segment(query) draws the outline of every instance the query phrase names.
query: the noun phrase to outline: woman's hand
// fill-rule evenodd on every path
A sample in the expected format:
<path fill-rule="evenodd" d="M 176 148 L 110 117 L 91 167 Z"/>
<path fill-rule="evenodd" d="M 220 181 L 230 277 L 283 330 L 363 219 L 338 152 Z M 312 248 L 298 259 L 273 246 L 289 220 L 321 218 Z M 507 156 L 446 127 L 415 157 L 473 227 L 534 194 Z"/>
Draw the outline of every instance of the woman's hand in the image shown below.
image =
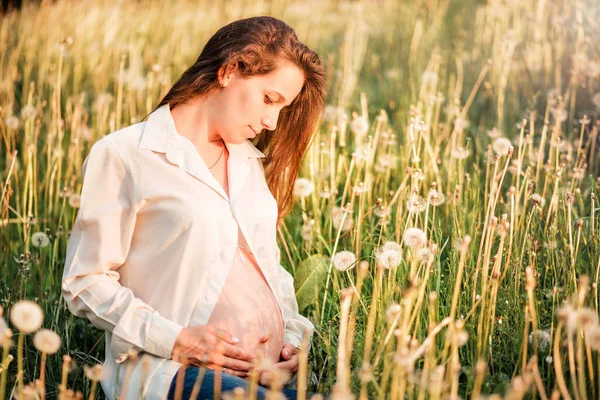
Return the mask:
<path fill-rule="evenodd" d="M 272 366 L 269 370 L 261 372 L 259 379 L 259 384 L 263 386 L 267 386 L 271 385 L 271 381 L 274 376 L 281 377 L 282 381 L 277 383 L 282 385 L 288 383 L 296 372 L 297 372 L 299 363 L 299 350 L 292 343 L 288 343 L 283 346 L 280 356 L 280 361 Z M 279 370 L 273 373 L 273 369 Z"/>
<path fill-rule="evenodd" d="M 182 329 L 177 338 L 171 354 L 171 358 L 176 361 L 186 364 L 198 366 L 206 366 L 213 369 L 223 370 L 228 373 L 244 378 L 249 376 L 250 372 L 254 367 L 253 362 L 255 358 L 235 345 L 240 341 L 226 331 L 207 325 L 200 325 Z"/>

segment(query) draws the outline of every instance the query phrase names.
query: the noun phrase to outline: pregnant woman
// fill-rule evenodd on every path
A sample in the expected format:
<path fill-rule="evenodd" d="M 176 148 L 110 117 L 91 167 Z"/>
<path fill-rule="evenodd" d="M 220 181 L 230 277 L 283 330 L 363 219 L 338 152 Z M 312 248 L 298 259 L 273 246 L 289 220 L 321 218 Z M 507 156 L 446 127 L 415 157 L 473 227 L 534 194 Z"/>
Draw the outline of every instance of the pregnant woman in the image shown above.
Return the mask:
<path fill-rule="evenodd" d="M 299 347 L 305 334 L 312 335 L 313 324 L 299 313 L 291 275 L 281 266 L 276 237 L 277 226 L 292 207 L 293 186 L 325 102 L 325 75 L 319 56 L 299 41 L 294 31 L 282 21 L 267 16 L 238 20 L 223 27 L 212 36 L 193 65 L 185 71 L 146 120 L 107 135 L 94 144 L 84 162 L 80 208 L 69 239 L 62 283 L 63 295 L 70 311 L 106 331 L 105 367 L 108 375 L 101 385 L 108 399 L 173 399 L 177 380 L 183 383 L 183 399 L 189 398 L 201 367 L 206 369 L 198 399 L 212 399 L 216 376 L 223 392 L 239 386 L 247 387 L 252 368 L 263 360 L 291 378 L 297 371 Z M 269 369 L 260 367 L 258 398 L 265 398 Z M 295 398 L 295 390 L 285 388 L 286 397 Z M 185 363 L 185 374 L 177 375 Z"/>

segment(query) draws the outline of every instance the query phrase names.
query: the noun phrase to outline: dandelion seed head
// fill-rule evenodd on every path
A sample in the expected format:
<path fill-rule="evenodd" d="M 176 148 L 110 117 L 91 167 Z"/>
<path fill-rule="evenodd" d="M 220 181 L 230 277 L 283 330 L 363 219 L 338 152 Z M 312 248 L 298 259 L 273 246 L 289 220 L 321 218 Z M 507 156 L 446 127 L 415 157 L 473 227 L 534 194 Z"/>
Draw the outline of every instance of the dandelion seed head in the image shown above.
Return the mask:
<path fill-rule="evenodd" d="M 355 266 L 356 260 L 356 256 L 353 252 L 349 251 L 340 251 L 335 254 L 333 258 L 333 264 L 336 269 L 340 271 L 345 271 Z"/>
<path fill-rule="evenodd" d="M 80 194 L 76 193 L 69 195 L 69 199 L 68 202 L 71 207 L 75 208 L 79 208 L 80 206 L 81 198 Z"/>
<path fill-rule="evenodd" d="M 31 333 L 37 330 L 41 327 L 43 320 L 43 313 L 39 305 L 29 300 L 23 300 L 18 302 L 11 308 L 10 319 L 13 325 L 22 333 Z"/>
<path fill-rule="evenodd" d="M 8 116 L 5 120 L 5 124 L 8 129 L 11 130 L 16 130 L 18 129 L 20 125 L 20 121 L 18 117 L 14 116 Z"/>
<path fill-rule="evenodd" d="M 59 351 L 61 344 L 61 339 L 58 334 L 51 330 L 46 329 L 42 329 L 35 333 L 34 340 L 34 345 L 38 351 L 51 355 L 56 353 Z"/>
<path fill-rule="evenodd" d="M 505 156 L 508 155 L 511 150 L 512 146 L 512 144 L 510 140 L 506 138 L 502 137 L 497 137 L 494 141 L 492 145 L 492 148 L 495 153 Z"/>
<path fill-rule="evenodd" d="M 38 248 L 42 248 L 47 246 L 51 243 L 47 235 L 43 232 L 36 232 L 32 234 L 31 239 L 31 243 L 34 247 Z"/>
<path fill-rule="evenodd" d="M 550 347 L 550 342 L 551 336 L 548 330 L 533 330 L 529 335 L 529 343 L 533 345 L 534 339 L 537 341 L 538 351 L 542 353 L 546 353 Z"/>
<path fill-rule="evenodd" d="M 376 253 L 376 258 L 378 262 L 378 265 L 386 269 L 392 269 L 397 267 L 402 261 L 402 252 L 397 250 L 391 249 L 386 250 L 381 250 Z"/>
<path fill-rule="evenodd" d="M 376 216 L 381 218 L 386 216 L 390 214 L 391 210 L 387 207 L 383 205 L 378 205 L 380 206 L 375 207 L 374 211 L 373 211 Z"/>
<path fill-rule="evenodd" d="M 31 120 L 35 118 L 37 114 L 37 111 L 35 107 L 31 105 L 27 104 L 22 108 L 21 113 L 21 118 L 24 120 Z"/>
<path fill-rule="evenodd" d="M 297 197 L 306 197 L 310 195 L 314 190 L 314 184 L 309 180 L 305 178 L 299 178 L 295 180 L 294 189 L 294 195 Z"/>
<path fill-rule="evenodd" d="M 365 117 L 361 116 L 354 117 L 351 123 L 350 128 L 353 133 L 358 136 L 362 136 L 366 135 L 369 129 L 369 125 L 368 121 Z"/>
<path fill-rule="evenodd" d="M 567 110 L 563 107 L 555 107 L 550 109 L 552 115 L 557 122 L 563 122 L 567 119 L 568 115 L 568 114 Z"/>
<path fill-rule="evenodd" d="M 401 308 L 400 304 L 398 304 L 394 303 L 389 306 L 386 311 L 386 320 L 390 323 L 394 321 L 400 314 L 401 310 Z"/>
<path fill-rule="evenodd" d="M 459 160 L 463 160 L 469 157 L 470 153 L 468 149 L 464 147 L 457 147 L 459 148 L 452 149 L 451 154 L 452 157 Z"/>
<path fill-rule="evenodd" d="M 545 200 L 544 197 L 539 194 L 535 193 L 533 194 L 532 194 L 530 198 L 534 205 L 535 206 L 540 208 L 541 209 L 543 208 L 545 204 Z"/>
<path fill-rule="evenodd" d="M 422 247 L 426 244 L 427 238 L 425 232 L 418 228 L 409 228 L 404 232 L 403 236 L 403 240 L 406 246 L 413 248 L 418 248 Z"/>
<path fill-rule="evenodd" d="M 444 194 L 439 192 L 435 189 L 431 189 L 428 194 L 428 200 L 429 204 L 435 207 L 442 205 L 445 201 L 445 196 Z"/>
<path fill-rule="evenodd" d="M 430 254 L 432 253 L 429 247 L 424 247 L 420 249 L 419 249 L 417 253 L 417 257 L 419 261 L 423 263 L 427 263 L 429 260 Z"/>
<path fill-rule="evenodd" d="M 427 204 L 427 202 L 421 197 L 418 194 L 415 193 L 411 194 L 407 202 L 407 207 L 408 211 L 412 214 L 414 214 L 425 211 Z"/>
<path fill-rule="evenodd" d="M 352 217 L 351 213 L 346 214 L 344 219 L 344 212 L 342 208 L 338 207 L 333 207 L 331 214 L 333 226 L 337 231 L 341 226 L 341 231 L 344 232 L 350 231 L 354 225 L 354 221 Z M 343 219 L 343 225 L 341 224 Z"/>
<path fill-rule="evenodd" d="M 100 364 L 93 365 L 95 366 L 84 365 L 84 371 L 85 375 L 89 380 L 97 382 L 106 379 L 108 376 L 106 368 L 105 368 Z"/>
<path fill-rule="evenodd" d="M 578 310 L 577 315 L 578 325 L 583 329 L 589 329 L 598 325 L 598 313 L 590 308 L 582 308 Z"/>

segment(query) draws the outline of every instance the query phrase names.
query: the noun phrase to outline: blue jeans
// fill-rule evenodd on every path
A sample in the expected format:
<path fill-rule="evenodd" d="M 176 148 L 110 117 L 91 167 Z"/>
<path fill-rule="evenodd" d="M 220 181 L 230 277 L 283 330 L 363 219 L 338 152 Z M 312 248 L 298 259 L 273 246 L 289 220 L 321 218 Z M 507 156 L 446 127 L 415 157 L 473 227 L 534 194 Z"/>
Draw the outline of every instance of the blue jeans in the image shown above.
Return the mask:
<path fill-rule="evenodd" d="M 214 376 L 214 370 L 205 368 L 197 400 L 213 400 Z M 192 391 L 197 379 L 200 368 L 193 366 L 186 366 L 181 400 L 186 400 L 190 399 Z M 250 382 L 237 376 L 222 372 L 221 375 L 221 394 L 230 391 L 237 387 L 243 387 L 247 392 Z M 175 395 L 176 383 L 180 370 L 179 370 L 173 379 L 170 388 L 167 399 L 173 400 Z M 258 385 L 257 396 L 255 397 L 259 400 L 265 399 L 269 388 Z M 284 395 L 289 399 L 296 400 L 297 396 L 295 389 L 289 389 L 283 388 Z M 306 398 L 309 399 L 313 393 L 307 392 Z"/>

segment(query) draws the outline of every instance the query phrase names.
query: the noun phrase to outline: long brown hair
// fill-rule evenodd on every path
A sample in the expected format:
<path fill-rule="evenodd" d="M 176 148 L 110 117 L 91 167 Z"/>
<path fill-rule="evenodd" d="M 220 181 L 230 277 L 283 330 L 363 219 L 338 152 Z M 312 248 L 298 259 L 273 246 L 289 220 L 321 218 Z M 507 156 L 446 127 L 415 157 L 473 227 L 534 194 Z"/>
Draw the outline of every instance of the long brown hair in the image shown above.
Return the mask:
<path fill-rule="evenodd" d="M 235 21 L 221 28 L 209 39 L 195 63 L 185 71 L 161 101 L 156 108 L 168 103 L 171 108 L 219 88 L 218 76 L 220 70 L 230 64 L 237 65 L 241 76 L 248 76 L 266 74 L 274 70 L 279 57 L 286 58 L 294 63 L 303 71 L 305 79 L 303 87 L 298 95 L 290 105 L 281 110 L 276 130 L 265 134 L 258 135 L 254 145 L 266 155 L 263 163 L 267 184 L 277 201 L 279 214 L 278 223 L 289 213 L 293 205 L 293 185 L 298 175 L 302 160 L 313 139 L 326 98 L 325 81 L 325 72 L 318 54 L 299 41 L 296 32 L 283 21 L 267 16 L 260 16 Z"/>

